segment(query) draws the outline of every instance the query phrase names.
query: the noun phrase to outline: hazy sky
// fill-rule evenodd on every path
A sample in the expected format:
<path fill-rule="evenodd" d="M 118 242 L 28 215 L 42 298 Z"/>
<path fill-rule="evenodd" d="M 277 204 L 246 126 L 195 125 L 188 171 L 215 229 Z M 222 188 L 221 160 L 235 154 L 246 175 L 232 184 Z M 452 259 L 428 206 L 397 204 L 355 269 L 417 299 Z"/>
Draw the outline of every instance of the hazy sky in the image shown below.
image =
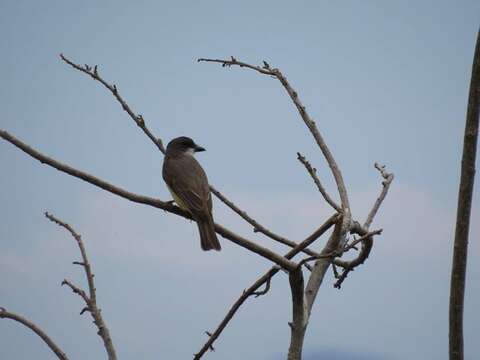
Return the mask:
<path fill-rule="evenodd" d="M 480 20 L 479 1 L 229 1 L 82 1 L 0 1 L 0 95 L 2 107 L 0 126 L 44 153 L 134 192 L 170 200 L 161 176 L 162 156 L 104 88 L 63 63 L 57 55 L 62 52 L 78 63 L 98 64 L 101 75 L 116 85 L 135 111 L 142 114 L 153 133 L 166 142 L 174 136 L 189 135 L 208 150 L 198 156 L 212 183 L 264 225 L 299 242 L 332 213 L 295 157 L 298 150 L 309 158 L 332 195 L 336 196 L 333 180 L 318 149 L 278 81 L 243 69 L 196 63 L 197 57 L 229 57 L 257 64 L 264 60 L 283 71 L 316 121 L 344 174 L 355 218 L 363 222 L 382 185 L 373 163 L 384 163 L 396 176 L 391 192 L 372 227 L 385 229 L 366 264 L 350 275 L 340 291 L 333 288 L 334 279 L 329 272 L 314 307 L 305 343 L 305 359 L 377 360 L 448 359 L 448 305 L 451 256 L 462 141 L 474 43 Z M 82 234 L 96 274 L 98 299 L 121 359 L 189 359 L 206 341 L 205 330 L 213 330 L 240 293 L 272 264 L 223 239 L 221 253 L 202 253 L 195 224 L 146 206 L 134 204 L 38 163 L 5 141 L 0 141 L 0 305 L 29 318 L 47 331 L 72 359 L 100 359 L 105 353 L 88 315 L 77 315 L 83 307 L 79 297 L 59 285 L 65 276 L 85 286 L 82 271 L 70 263 L 80 258 L 75 244 L 65 231 L 47 221 L 42 214 L 46 209 L 69 223 Z M 277 275 L 267 296 L 248 300 L 216 343 L 216 350 L 205 359 L 283 359 L 287 350 L 291 312 L 290 293 L 286 274 Z M 480 328 L 479 191 L 475 190 L 465 308 L 466 359 L 474 360 Z M 33 333 L 16 323 L 0 320 L 0 359 L 53 359 L 52 353 Z M 287 252 L 237 219 L 227 207 L 215 201 L 214 219 L 248 238 L 281 253 Z"/>

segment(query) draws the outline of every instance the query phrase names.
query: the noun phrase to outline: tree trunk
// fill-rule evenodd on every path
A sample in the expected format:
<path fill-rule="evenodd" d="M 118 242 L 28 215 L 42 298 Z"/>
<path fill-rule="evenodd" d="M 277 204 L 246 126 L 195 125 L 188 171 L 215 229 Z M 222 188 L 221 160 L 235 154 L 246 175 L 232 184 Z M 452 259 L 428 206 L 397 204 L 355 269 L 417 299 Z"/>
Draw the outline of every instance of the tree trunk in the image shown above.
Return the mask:
<path fill-rule="evenodd" d="M 475 172 L 475 163 L 479 121 L 480 89 L 480 32 L 479 30 L 473 62 L 464 139 L 464 143 L 462 159 L 455 234 L 451 282 L 449 316 L 449 360 L 463 360 L 463 316 L 465 283 L 470 215 Z"/>

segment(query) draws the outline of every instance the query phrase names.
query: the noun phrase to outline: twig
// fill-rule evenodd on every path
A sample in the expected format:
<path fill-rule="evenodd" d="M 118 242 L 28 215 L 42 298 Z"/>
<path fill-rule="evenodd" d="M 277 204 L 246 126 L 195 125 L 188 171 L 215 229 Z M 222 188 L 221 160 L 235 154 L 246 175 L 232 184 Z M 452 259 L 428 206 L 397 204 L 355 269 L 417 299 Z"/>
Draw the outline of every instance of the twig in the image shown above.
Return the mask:
<path fill-rule="evenodd" d="M 17 314 L 8 311 L 4 308 L 0 306 L 0 318 L 4 318 L 13 320 L 22 324 L 30 329 L 38 335 L 56 355 L 58 359 L 63 360 L 68 360 L 68 357 L 66 355 L 45 332 L 36 325 L 30 321 L 23 317 Z"/>
<path fill-rule="evenodd" d="M 335 282 L 334 287 L 338 289 L 341 289 L 341 286 L 351 271 L 354 271 L 355 267 L 351 267 L 349 268 L 345 268 L 342 272 L 337 278 L 337 281 Z"/>
<path fill-rule="evenodd" d="M 111 184 L 94 176 L 76 169 L 44 155 L 5 131 L 0 129 L 0 137 L 11 143 L 32 157 L 38 160 L 43 164 L 46 164 L 58 170 L 83 180 L 91 184 L 131 201 L 148 205 L 155 207 L 185 218 L 192 220 L 191 216 L 187 213 L 171 203 L 148 197 L 132 193 Z M 296 268 L 296 264 L 286 259 L 270 250 L 240 236 L 231 231 L 219 224 L 215 224 L 215 228 L 216 232 L 225 238 L 265 258 L 290 271 Z"/>
<path fill-rule="evenodd" d="M 98 307 L 96 297 L 96 290 L 94 282 L 94 277 L 81 236 L 68 224 L 60 220 L 47 212 L 45 212 L 45 216 L 51 221 L 64 228 L 68 231 L 75 240 L 79 248 L 82 259 L 82 265 L 84 269 L 87 280 L 89 292 L 88 296 L 83 290 L 77 287 L 67 280 L 66 279 L 61 283 L 68 286 L 76 293 L 82 297 L 86 304 L 86 309 L 82 310 L 81 315 L 84 311 L 88 310 L 90 313 L 98 330 L 98 334 L 103 341 L 109 360 L 116 360 L 117 358 L 116 353 L 110 333 L 101 314 L 101 309 Z"/>
<path fill-rule="evenodd" d="M 382 190 L 379 196 L 376 200 L 364 224 L 364 228 L 368 229 L 373 221 L 374 218 L 386 196 L 388 192 L 390 186 L 394 178 L 394 174 L 386 172 L 385 166 L 381 166 L 376 162 L 374 165 L 376 169 L 380 172 L 381 176 L 385 179 L 382 183 Z"/>
<path fill-rule="evenodd" d="M 205 330 L 205 334 L 209 336 L 213 336 L 212 335 L 210 332 L 206 331 Z M 210 349 L 210 351 L 215 351 L 215 349 L 211 344 Z"/>
<path fill-rule="evenodd" d="M 221 192 L 212 186 L 210 186 L 212 193 L 223 202 L 232 210 L 236 213 L 246 221 L 253 226 L 255 232 L 260 232 L 269 237 L 279 242 L 284 243 L 289 241 L 286 239 L 272 232 L 260 224 L 254 219 L 249 216 L 246 212 L 242 210 L 236 205 L 231 201 L 224 196 Z"/>
<path fill-rule="evenodd" d="M 254 66 L 237 60 L 232 55 L 230 60 L 215 59 L 201 58 L 197 59 L 197 62 L 213 62 L 222 64 L 222 67 L 229 67 L 233 65 L 237 65 L 241 67 L 244 67 L 252 69 L 263 74 L 272 76 L 276 77 L 276 75 L 274 71 L 276 69 L 272 69 L 268 66 L 264 65 L 263 67 L 258 66 Z"/>
<path fill-rule="evenodd" d="M 255 299 L 256 298 L 260 296 L 264 295 L 270 290 L 271 284 L 271 277 L 269 277 L 266 282 L 265 287 L 263 290 L 259 291 L 255 291 L 250 295 L 255 295 Z"/>
<path fill-rule="evenodd" d="M 223 319 L 212 334 L 212 335 L 195 356 L 194 359 L 196 360 L 200 359 L 219 336 L 233 317 L 236 312 L 249 296 L 250 296 L 279 271 L 279 268 L 274 266 L 256 281 L 247 289 L 243 291 L 241 295 L 232 306 Z M 339 214 L 334 214 L 312 234 L 294 248 L 285 254 L 285 258 L 291 259 L 293 257 L 320 237 L 332 226 L 339 220 Z"/>
<path fill-rule="evenodd" d="M 233 317 L 237 311 L 245 301 L 249 297 L 254 294 L 255 290 L 256 290 L 266 282 L 275 274 L 279 271 L 279 267 L 272 267 L 268 272 L 258 279 L 255 283 L 251 285 L 248 289 L 244 290 L 242 294 L 231 307 L 223 319 L 200 350 L 198 353 L 194 354 L 194 360 L 198 360 L 212 347 L 214 342 L 219 336 Z"/>
<path fill-rule="evenodd" d="M 304 166 L 309 173 L 316 185 L 319 191 L 322 195 L 327 203 L 328 203 L 336 210 L 341 212 L 341 208 L 330 197 L 321 183 L 316 173 L 316 169 L 311 166 L 311 165 L 306 159 L 300 152 L 297 152 L 297 157 L 298 159 Z"/>
<path fill-rule="evenodd" d="M 149 130 L 146 126 L 142 115 L 134 113 L 126 102 L 121 96 L 116 85 L 113 85 L 104 80 L 99 74 L 97 64 L 93 68 L 87 65 L 81 66 L 71 61 L 66 57 L 62 54 L 60 54 L 60 58 L 66 63 L 78 70 L 92 77 L 93 79 L 98 81 L 108 89 L 118 101 L 121 105 L 123 110 L 127 112 L 132 119 L 152 141 L 162 153 L 165 153 L 165 149 L 163 145 L 161 140 L 155 137 Z"/>
<path fill-rule="evenodd" d="M 90 300 L 90 299 L 84 290 L 73 284 L 73 283 L 66 279 L 64 279 L 61 284 L 61 286 L 67 285 L 73 292 L 74 293 L 78 295 L 83 299 L 86 304 L 88 309 L 90 310 L 89 306 Z"/>

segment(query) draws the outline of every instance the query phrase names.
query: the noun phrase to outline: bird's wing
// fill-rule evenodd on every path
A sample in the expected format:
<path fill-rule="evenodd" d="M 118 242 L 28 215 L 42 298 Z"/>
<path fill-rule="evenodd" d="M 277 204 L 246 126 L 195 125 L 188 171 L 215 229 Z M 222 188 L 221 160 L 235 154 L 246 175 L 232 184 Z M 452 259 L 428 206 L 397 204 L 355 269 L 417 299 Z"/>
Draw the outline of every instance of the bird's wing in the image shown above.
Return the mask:
<path fill-rule="evenodd" d="M 166 158 L 163 169 L 164 174 L 164 178 L 171 191 L 176 195 L 183 204 L 177 204 L 180 206 L 184 205 L 194 215 L 204 217 L 206 211 L 210 212 L 212 202 L 207 178 L 205 172 L 197 161 L 192 156 L 183 156 L 183 157 L 172 159 Z"/>

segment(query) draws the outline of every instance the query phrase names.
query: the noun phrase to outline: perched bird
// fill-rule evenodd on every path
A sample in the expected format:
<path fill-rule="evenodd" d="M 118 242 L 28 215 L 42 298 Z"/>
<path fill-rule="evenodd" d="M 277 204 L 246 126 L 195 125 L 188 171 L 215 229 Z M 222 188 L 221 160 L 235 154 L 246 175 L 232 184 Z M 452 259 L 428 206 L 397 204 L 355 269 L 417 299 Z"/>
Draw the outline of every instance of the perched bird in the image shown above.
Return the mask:
<path fill-rule="evenodd" d="M 163 178 L 174 200 L 179 207 L 191 214 L 193 218 L 197 223 L 199 231 L 201 243 L 201 248 L 206 251 L 213 249 L 219 251 L 221 247 L 215 232 L 212 214 L 212 200 L 207 177 L 203 169 L 199 163 L 194 157 L 195 152 L 206 151 L 203 147 L 198 146 L 191 138 L 182 136 L 171 140 L 167 146 L 163 164 Z"/>

